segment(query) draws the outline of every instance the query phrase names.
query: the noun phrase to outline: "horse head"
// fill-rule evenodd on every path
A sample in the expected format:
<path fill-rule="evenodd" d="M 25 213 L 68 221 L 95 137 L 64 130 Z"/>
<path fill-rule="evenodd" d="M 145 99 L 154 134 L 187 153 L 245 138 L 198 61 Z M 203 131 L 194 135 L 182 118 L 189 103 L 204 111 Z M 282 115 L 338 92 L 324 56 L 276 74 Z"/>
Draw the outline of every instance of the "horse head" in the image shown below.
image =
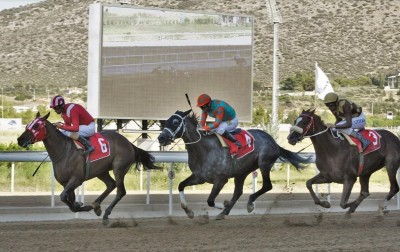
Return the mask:
<path fill-rule="evenodd" d="M 27 125 L 24 132 L 17 138 L 18 144 L 18 145 L 22 147 L 27 148 L 32 144 L 37 143 L 35 142 L 41 141 L 45 138 L 47 134 L 45 125 L 48 118 L 50 114 L 50 112 L 45 115 L 44 117 L 40 117 L 40 113 L 38 112 L 35 119 Z"/>
<path fill-rule="evenodd" d="M 307 110 L 303 110 L 302 112 L 295 121 L 293 126 L 291 126 L 290 131 L 290 132 L 287 138 L 289 143 L 294 146 L 297 142 L 299 142 L 303 140 L 305 136 L 309 136 L 314 134 L 316 131 L 315 123 L 317 115 L 315 115 L 315 109 L 312 110 L 310 109 Z"/>
<path fill-rule="evenodd" d="M 185 131 L 185 120 L 186 116 L 193 110 L 189 110 L 184 112 L 180 111 L 176 111 L 170 118 L 166 120 L 164 129 L 163 129 L 158 138 L 158 140 L 160 144 L 160 146 L 166 146 L 172 143 L 175 139 L 180 138 L 182 137 Z"/>

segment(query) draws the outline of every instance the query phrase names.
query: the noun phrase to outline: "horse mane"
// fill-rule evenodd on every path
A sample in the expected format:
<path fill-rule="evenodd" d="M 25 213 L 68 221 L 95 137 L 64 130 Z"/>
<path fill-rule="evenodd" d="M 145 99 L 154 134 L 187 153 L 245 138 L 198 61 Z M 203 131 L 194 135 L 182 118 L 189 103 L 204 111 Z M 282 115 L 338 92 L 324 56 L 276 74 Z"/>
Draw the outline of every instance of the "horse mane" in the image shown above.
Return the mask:
<path fill-rule="evenodd" d="M 191 113 L 185 118 L 187 118 L 189 122 L 195 126 L 197 126 L 199 118 L 194 112 L 192 113 Z"/>
<path fill-rule="evenodd" d="M 325 124 L 321 117 L 315 113 L 315 109 L 311 109 L 311 108 L 305 111 L 303 110 L 302 114 L 307 114 L 313 117 L 315 121 L 316 124 L 320 124 L 325 125 Z"/>
<path fill-rule="evenodd" d="M 46 119 L 46 123 L 45 121 L 47 127 L 52 128 L 50 129 L 56 133 L 54 134 L 58 134 L 64 138 L 68 141 L 73 142 L 73 139 L 66 136 L 59 130 L 58 130 L 54 124 L 47 120 Z"/>

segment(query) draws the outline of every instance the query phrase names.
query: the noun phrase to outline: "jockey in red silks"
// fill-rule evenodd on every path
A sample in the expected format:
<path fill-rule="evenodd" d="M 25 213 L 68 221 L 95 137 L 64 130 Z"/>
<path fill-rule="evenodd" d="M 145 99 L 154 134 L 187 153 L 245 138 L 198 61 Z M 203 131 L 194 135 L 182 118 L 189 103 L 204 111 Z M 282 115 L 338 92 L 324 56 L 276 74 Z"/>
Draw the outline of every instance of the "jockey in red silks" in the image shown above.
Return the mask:
<path fill-rule="evenodd" d="M 209 95 L 205 94 L 201 94 L 197 100 L 197 106 L 201 108 L 202 112 L 200 123 L 204 130 L 218 133 L 232 142 L 239 148 L 242 147 L 240 143 L 230 132 L 235 129 L 238 125 L 238 119 L 235 110 L 227 102 L 220 100 L 216 99 L 212 99 Z M 207 115 L 208 116 L 215 118 L 215 123 L 206 124 Z"/>
<path fill-rule="evenodd" d="M 65 100 L 61 95 L 57 95 L 51 99 L 50 108 L 53 108 L 56 113 L 61 115 L 65 123 L 58 122 L 53 124 L 65 135 L 69 137 L 82 143 L 85 148 L 84 154 L 90 153 L 94 151 L 94 147 L 92 146 L 90 142 L 87 138 L 95 134 L 95 123 L 93 118 L 88 112 L 85 108 L 78 104 L 72 103 L 65 104 Z"/>

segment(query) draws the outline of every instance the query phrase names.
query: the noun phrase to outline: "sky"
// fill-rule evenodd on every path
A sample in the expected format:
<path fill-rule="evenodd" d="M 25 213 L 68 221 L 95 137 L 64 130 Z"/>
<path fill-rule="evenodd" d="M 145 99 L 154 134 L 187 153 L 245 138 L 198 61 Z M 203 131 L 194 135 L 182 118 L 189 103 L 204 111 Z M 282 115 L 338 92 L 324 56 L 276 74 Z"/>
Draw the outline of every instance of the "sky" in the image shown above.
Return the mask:
<path fill-rule="evenodd" d="M 0 11 L 5 9 L 17 7 L 24 5 L 35 3 L 42 1 L 43 0 L 0 0 Z"/>

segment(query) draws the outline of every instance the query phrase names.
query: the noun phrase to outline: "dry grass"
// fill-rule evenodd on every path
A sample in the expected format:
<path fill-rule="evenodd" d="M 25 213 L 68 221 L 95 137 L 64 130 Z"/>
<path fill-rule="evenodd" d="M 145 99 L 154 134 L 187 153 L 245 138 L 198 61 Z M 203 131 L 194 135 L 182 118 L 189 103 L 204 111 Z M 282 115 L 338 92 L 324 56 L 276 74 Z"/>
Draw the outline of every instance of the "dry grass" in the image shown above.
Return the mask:
<path fill-rule="evenodd" d="M 399 23 L 400 2 L 387 0 L 365 0 L 359 1 L 351 0 L 323 1 L 306 0 L 302 1 L 276 1 L 284 21 L 280 26 L 280 76 L 284 78 L 300 70 L 313 71 L 315 61 L 331 76 L 357 76 L 372 72 L 379 72 L 397 69 L 400 53 L 398 40 L 400 36 Z M 50 0 L 35 4 L 0 12 L 0 33 L 3 37 L 0 41 L 0 70 L 2 74 L 1 86 L 13 86 L 18 83 L 31 85 L 60 87 L 71 86 L 86 87 L 88 6 L 94 1 L 87 0 L 73 1 Z M 200 1 L 178 0 L 131 0 L 132 6 L 161 7 L 172 9 L 186 9 L 199 11 L 254 15 L 255 19 L 255 53 L 255 80 L 269 86 L 272 79 L 272 42 L 273 27 L 268 19 L 264 1 L 248 0 L 215 1 L 209 0 Z M 103 1 L 96 2 L 113 3 L 117 1 Z"/>

